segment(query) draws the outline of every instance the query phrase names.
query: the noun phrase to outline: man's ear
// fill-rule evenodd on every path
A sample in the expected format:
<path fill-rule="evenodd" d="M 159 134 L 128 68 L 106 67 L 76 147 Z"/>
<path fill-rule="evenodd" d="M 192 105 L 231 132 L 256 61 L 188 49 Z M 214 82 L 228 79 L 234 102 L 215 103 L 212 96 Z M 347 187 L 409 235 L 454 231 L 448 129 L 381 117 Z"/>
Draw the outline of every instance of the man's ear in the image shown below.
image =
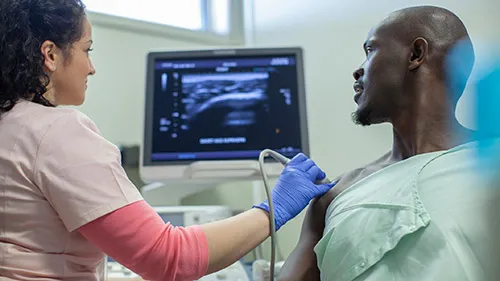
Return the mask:
<path fill-rule="evenodd" d="M 61 59 L 59 49 L 55 44 L 55 43 L 49 40 L 43 42 L 41 48 L 41 52 L 44 58 L 44 65 L 45 67 L 48 71 L 53 72 L 57 69 L 57 64 L 60 59 Z"/>
<path fill-rule="evenodd" d="M 425 59 L 428 54 L 428 44 L 427 40 L 421 37 L 417 37 L 413 42 L 411 48 L 411 50 L 409 62 L 409 68 L 411 71 L 416 69 L 422 65 L 425 60 Z"/>

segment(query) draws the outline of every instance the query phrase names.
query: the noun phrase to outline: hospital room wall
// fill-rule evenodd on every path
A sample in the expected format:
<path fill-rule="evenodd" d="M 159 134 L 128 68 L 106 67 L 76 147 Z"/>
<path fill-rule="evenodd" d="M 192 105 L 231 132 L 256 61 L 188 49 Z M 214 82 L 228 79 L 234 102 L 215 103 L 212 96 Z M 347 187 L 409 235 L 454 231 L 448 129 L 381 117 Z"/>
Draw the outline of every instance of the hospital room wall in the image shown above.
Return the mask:
<path fill-rule="evenodd" d="M 395 0 L 365 1 L 287 0 L 254 0 L 253 11 L 247 9 L 247 15 L 253 17 L 253 25 L 247 26 L 247 45 L 260 47 L 273 46 L 302 46 L 305 52 L 305 67 L 311 155 L 314 159 L 332 178 L 347 170 L 360 166 L 374 159 L 390 149 L 392 142 L 391 127 L 387 125 L 365 127 L 355 126 L 351 120 L 351 113 L 357 107 L 353 101 L 352 72 L 365 60 L 362 45 L 370 28 L 391 11 L 408 6 L 427 4 L 445 7 L 455 12 L 463 19 L 476 45 L 478 62 L 488 58 L 486 54 L 497 46 L 500 38 L 498 28 L 500 21 L 497 12 L 500 8 L 500 0 L 459 1 L 453 0 L 425 1 Z M 299 218 L 289 223 L 279 232 L 280 244 L 285 256 L 289 254 L 298 240 L 303 214 Z M 470 109 L 474 101 L 470 87 L 459 103 L 457 110 L 457 117 L 463 125 L 474 128 L 472 116 Z"/>

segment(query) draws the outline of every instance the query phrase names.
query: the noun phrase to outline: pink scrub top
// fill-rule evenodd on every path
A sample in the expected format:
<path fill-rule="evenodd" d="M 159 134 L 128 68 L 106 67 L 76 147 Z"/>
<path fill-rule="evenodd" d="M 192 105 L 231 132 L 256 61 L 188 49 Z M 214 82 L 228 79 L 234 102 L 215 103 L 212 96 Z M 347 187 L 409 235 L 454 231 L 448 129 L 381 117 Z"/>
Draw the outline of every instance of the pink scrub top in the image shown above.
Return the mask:
<path fill-rule="evenodd" d="M 104 253 L 75 230 L 84 225 L 129 204 L 142 200 L 140 193 L 130 181 L 122 168 L 119 149 L 104 138 L 90 119 L 76 110 L 68 108 L 52 108 L 21 100 L 12 110 L 0 115 L 0 280 L 104 280 Z"/>

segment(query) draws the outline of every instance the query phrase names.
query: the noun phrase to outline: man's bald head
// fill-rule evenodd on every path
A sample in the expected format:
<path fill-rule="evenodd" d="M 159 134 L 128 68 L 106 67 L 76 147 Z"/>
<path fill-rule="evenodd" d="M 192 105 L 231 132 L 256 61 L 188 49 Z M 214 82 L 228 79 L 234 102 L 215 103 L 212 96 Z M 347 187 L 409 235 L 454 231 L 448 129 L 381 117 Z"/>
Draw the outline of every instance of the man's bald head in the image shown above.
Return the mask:
<path fill-rule="evenodd" d="M 456 103 L 461 95 L 472 70 L 474 62 L 474 50 L 466 28 L 462 21 L 452 12 L 443 8 L 431 6 L 420 6 L 402 9 L 391 13 L 374 28 L 370 32 L 364 46 L 367 58 L 361 67 L 353 74 L 357 83 L 355 87 L 358 92 L 362 91 L 355 98 L 359 106 L 355 116 L 357 122 L 364 125 L 389 121 L 397 118 L 398 112 L 404 111 L 412 107 L 415 99 L 424 98 L 420 93 L 425 90 L 442 95 L 431 97 L 435 100 L 440 99 Z M 461 49 L 460 63 L 462 72 L 462 79 L 456 80 L 450 85 L 449 53 L 459 42 Z M 443 86 L 447 88 L 444 93 Z"/>
<path fill-rule="evenodd" d="M 392 32 L 396 32 L 402 40 L 410 41 L 418 37 L 423 37 L 433 43 L 433 47 L 442 50 L 446 50 L 460 40 L 464 39 L 469 37 L 467 30 L 463 22 L 452 12 L 443 8 L 432 6 L 419 6 L 401 9 L 391 13 L 379 25 L 380 32 L 385 28 Z"/>
<path fill-rule="evenodd" d="M 427 58 L 425 63 L 432 67 L 433 75 L 441 79 L 449 79 L 448 75 L 451 70 L 447 68 L 451 54 L 454 48 L 460 45 L 460 64 L 461 70 L 466 72 L 466 77 L 462 77 L 462 85 L 454 85 L 453 92 L 451 97 L 456 102 L 462 93 L 465 87 L 473 67 L 475 58 L 474 49 L 467 30 L 461 19 L 454 13 L 444 8 L 432 6 L 419 6 L 406 8 L 393 12 L 384 20 L 379 24 L 378 31 L 381 33 L 389 32 L 393 34 L 393 38 L 405 45 L 412 44 L 419 38 L 424 39 L 427 43 Z"/>

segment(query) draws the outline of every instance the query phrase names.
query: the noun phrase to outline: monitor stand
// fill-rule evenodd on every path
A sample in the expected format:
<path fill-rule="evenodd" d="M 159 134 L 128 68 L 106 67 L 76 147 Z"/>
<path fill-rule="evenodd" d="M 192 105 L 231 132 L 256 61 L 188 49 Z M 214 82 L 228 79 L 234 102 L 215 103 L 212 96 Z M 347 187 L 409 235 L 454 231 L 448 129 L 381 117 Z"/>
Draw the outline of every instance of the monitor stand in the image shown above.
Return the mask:
<path fill-rule="evenodd" d="M 236 180 L 245 180 L 260 177 L 260 171 L 258 161 L 247 160 L 245 161 L 199 161 L 191 163 L 184 172 L 184 178 L 189 181 L 206 181 L 204 180 L 220 183 L 228 182 Z"/>
<path fill-rule="evenodd" d="M 180 206 L 182 199 L 205 190 L 217 187 L 222 184 L 245 181 L 252 182 L 252 188 L 253 204 L 259 204 L 265 197 L 265 192 L 260 171 L 259 166 L 257 161 L 244 161 L 230 164 L 222 161 L 220 163 L 214 162 L 196 162 L 191 164 L 185 172 L 184 176 L 181 180 L 153 182 L 144 186 L 141 191 L 145 200 L 152 206 Z M 274 176 L 272 172 L 268 177 L 273 180 Z M 265 168 L 266 172 L 271 169 Z"/>
<path fill-rule="evenodd" d="M 209 183 L 205 184 L 199 183 L 181 183 L 177 182 L 173 183 L 168 183 L 156 182 L 144 186 L 141 190 L 142 195 L 145 200 L 152 206 L 178 206 L 182 205 L 180 201 L 186 197 L 204 190 L 217 187 L 217 185 Z"/>

